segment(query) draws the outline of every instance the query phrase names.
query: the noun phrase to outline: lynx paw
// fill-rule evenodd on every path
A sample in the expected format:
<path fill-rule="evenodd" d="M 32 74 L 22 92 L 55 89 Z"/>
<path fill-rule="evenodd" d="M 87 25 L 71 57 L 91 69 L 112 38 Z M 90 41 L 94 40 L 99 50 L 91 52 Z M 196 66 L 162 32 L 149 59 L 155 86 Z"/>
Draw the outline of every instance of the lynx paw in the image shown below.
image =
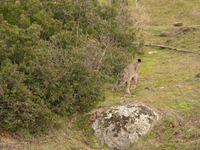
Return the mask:
<path fill-rule="evenodd" d="M 133 86 L 133 87 L 130 88 L 132 89 L 136 89 L 137 86 Z"/>

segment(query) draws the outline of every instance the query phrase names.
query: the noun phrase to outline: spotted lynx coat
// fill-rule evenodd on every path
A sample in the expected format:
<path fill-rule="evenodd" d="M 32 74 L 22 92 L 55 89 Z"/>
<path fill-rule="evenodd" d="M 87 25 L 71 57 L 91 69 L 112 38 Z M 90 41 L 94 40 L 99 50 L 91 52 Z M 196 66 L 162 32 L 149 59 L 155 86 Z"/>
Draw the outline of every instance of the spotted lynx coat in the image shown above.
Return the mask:
<path fill-rule="evenodd" d="M 129 90 L 131 79 L 134 83 L 134 87 L 133 85 L 131 89 L 135 89 L 137 87 L 138 83 L 139 72 L 141 63 L 141 61 L 139 58 L 137 63 L 131 63 L 126 67 L 122 70 L 120 74 L 118 74 L 118 78 L 117 82 L 116 82 L 114 87 L 113 87 L 112 91 L 115 91 L 116 90 L 118 85 L 125 83 L 126 83 L 126 93 L 130 94 L 130 91 Z"/>

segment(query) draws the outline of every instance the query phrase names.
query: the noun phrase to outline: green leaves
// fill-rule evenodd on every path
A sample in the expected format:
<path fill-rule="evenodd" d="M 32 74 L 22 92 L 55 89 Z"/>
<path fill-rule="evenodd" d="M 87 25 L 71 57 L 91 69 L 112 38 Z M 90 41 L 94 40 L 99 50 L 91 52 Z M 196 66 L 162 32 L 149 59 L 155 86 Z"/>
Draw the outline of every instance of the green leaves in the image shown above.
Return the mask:
<path fill-rule="evenodd" d="M 60 0 L 56 1 L 38 0 L 21 0 L 17 1 L 7 0 L 0 3 L 0 77 L 0 111 L 0 126 L 14 130 L 27 130 L 31 133 L 40 132 L 44 132 L 50 125 L 58 124 L 55 122 L 49 123 L 57 116 L 64 116 L 71 113 L 88 111 L 99 101 L 104 100 L 103 82 L 113 82 L 112 75 L 118 73 L 124 65 L 133 56 L 129 53 L 135 53 L 131 43 L 135 38 L 135 30 L 129 28 L 131 22 L 127 11 L 116 5 L 100 5 L 97 0 L 88 0 L 84 1 L 74 0 Z"/>
<path fill-rule="evenodd" d="M 28 18 L 23 14 L 20 15 L 20 21 L 19 19 L 20 25 L 22 28 L 26 28 L 30 26 L 31 23 L 29 18 Z"/>
<path fill-rule="evenodd" d="M 46 110 L 48 108 L 43 105 L 42 108 L 44 115 L 39 115 L 37 111 L 41 109 L 41 105 L 38 107 L 35 106 L 42 100 L 36 99 L 32 92 L 25 83 L 25 76 L 22 72 L 18 71 L 18 65 L 13 65 L 9 59 L 6 59 L 6 60 L 2 62 L 1 66 L 0 79 L 1 77 L 0 86 L 0 108 L 2 111 L 1 115 L 0 113 L 1 122 L 0 122 L 2 126 L 9 129 L 16 130 L 21 128 L 25 128 L 29 129 L 30 133 L 36 130 L 35 126 L 38 122 L 37 123 L 37 119 L 41 118 L 45 122 L 47 116 L 49 116 L 50 111 Z M 40 126 L 45 126 L 41 124 L 40 124 Z"/>

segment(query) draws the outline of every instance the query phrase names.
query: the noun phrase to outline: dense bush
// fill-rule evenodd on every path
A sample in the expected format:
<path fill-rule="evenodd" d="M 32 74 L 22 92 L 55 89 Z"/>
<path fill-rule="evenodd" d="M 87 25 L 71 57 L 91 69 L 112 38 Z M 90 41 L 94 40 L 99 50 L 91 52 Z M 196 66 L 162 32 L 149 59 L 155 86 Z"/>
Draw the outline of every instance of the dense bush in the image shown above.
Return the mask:
<path fill-rule="evenodd" d="M 136 49 L 131 43 L 136 39 L 136 33 L 132 25 L 132 19 L 128 12 L 125 8 L 127 4 L 121 1 L 116 4 L 100 5 L 97 0 L 86 0 L 82 1 L 78 0 L 59 0 L 55 1 L 43 0 L 7 0 L 0 2 L 0 45 L 1 43 L 0 53 L 0 125 L 8 129 L 17 130 L 25 129 L 32 133 L 45 130 L 50 124 L 54 125 L 56 117 L 62 116 L 73 113 L 77 111 L 87 111 L 99 101 L 104 99 L 103 83 L 112 80 L 111 74 L 116 74 L 132 57 Z"/>

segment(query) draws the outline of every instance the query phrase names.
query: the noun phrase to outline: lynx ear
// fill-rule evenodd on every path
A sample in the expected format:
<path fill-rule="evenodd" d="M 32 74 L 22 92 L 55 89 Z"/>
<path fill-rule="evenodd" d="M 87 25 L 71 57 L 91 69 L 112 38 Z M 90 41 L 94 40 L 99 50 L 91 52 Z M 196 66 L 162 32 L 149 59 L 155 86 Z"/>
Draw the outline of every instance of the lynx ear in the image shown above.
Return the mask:
<path fill-rule="evenodd" d="M 141 59 L 138 59 L 138 62 L 141 62 Z"/>

